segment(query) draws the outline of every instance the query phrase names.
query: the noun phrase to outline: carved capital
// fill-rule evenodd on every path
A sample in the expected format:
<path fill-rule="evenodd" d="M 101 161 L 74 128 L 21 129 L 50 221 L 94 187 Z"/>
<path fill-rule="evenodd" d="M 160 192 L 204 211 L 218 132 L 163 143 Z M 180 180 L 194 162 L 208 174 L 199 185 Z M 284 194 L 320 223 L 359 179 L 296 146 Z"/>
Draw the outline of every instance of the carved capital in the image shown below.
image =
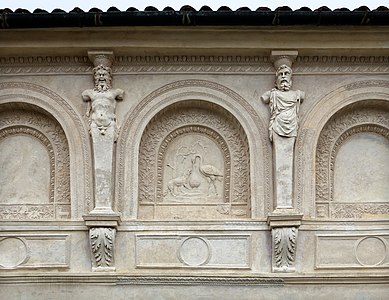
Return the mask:
<path fill-rule="evenodd" d="M 102 272 L 106 272 L 115 271 L 114 262 L 114 255 L 115 235 L 116 231 L 115 228 L 105 227 L 92 227 L 89 232 L 91 252 L 92 267 L 92 271 Z"/>
<path fill-rule="evenodd" d="M 297 240 L 297 235 L 298 231 L 297 227 L 277 227 L 272 229 L 272 271 L 275 272 L 290 273 L 295 271 L 295 263 Z"/>
<path fill-rule="evenodd" d="M 287 65 L 290 68 L 292 68 L 292 63 L 296 60 L 298 53 L 298 51 L 290 50 L 284 50 L 280 51 L 272 51 L 270 57 L 276 71 L 279 67 L 283 65 Z"/>
<path fill-rule="evenodd" d="M 102 65 L 106 67 L 111 67 L 114 60 L 114 55 L 113 51 L 88 51 L 88 57 L 95 67 Z"/>

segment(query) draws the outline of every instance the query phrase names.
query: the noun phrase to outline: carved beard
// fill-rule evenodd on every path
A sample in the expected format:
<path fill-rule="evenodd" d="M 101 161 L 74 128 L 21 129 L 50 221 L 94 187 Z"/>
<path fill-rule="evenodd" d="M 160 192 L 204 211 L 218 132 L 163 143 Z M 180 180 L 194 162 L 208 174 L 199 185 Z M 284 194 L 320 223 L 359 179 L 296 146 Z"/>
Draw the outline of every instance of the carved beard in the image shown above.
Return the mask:
<path fill-rule="evenodd" d="M 98 81 L 96 85 L 96 90 L 100 92 L 106 91 L 110 89 L 110 85 L 105 81 Z"/>
<path fill-rule="evenodd" d="M 283 81 L 279 84 L 278 89 L 282 91 L 289 91 L 291 87 L 291 83 L 285 80 Z"/>

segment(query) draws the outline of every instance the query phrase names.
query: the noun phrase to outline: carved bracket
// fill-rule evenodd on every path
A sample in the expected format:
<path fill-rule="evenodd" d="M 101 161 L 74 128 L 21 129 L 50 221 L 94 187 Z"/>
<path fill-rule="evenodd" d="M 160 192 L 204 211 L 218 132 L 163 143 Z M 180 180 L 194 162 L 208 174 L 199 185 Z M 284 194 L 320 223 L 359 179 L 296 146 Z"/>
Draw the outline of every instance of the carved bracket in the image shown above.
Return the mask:
<path fill-rule="evenodd" d="M 89 60 L 93 63 L 95 67 L 101 65 L 108 66 L 106 67 L 111 67 L 115 57 L 113 51 L 88 51 L 88 56 Z"/>
<path fill-rule="evenodd" d="M 281 65 L 286 65 L 290 68 L 292 68 L 292 63 L 296 60 L 298 53 L 298 51 L 292 50 L 279 50 L 281 51 L 276 50 L 271 52 L 271 56 L 270 57 L 276 71 Z"/>
<path fill-rule="evenodd" d="M 285 214 L 275 214 L 269 215 L 267 221 L 272 231 L 272 271 L 286 273 L 295 272 L 295 262 L 297 243 L 297 238 L 298 228 L 301 224 L 302 214 L 291 213 Z"/>
<path fill-rule="evenodd" d="M 114 262 L 114 253 L 115 237 L 116 229 L 108 227 L 92 227 L 89 232 L 91 252 L 92 267 L 92 271 L 100 271 L 104 272 L 115 271 Z"/>
<path fill-rule="evenodd" d="M 298 231 L 297 227 L 282 227 L 278 228 L 272 228 L 272 268 L 273 272 L 295 272 L 295 261 L 297 241 L 297 235 Z"/>

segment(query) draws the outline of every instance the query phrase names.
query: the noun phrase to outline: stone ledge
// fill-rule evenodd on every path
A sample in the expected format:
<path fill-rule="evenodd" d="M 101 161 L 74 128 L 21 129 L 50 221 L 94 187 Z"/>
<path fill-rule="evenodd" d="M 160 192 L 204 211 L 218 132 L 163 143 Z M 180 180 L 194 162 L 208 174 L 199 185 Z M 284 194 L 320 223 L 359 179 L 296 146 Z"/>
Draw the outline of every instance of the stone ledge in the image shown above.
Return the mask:
<path fill-rule="evenodd" d="M 120 214 L 113 213 L 111 214 L 103 214 L 105 213 L 97 214 L 91 213 L 88 215 L 84 215 L 83 217 L 85 221 L 85 225 L 88 227 L 118 227 L 121 221 Z"/>
<path fill-rule="evenodd" d="M 389 275 L 385 274 L 369 273 L 361 275 L 361 273 L 353 275 L 345 274 L 321 273 L 320 275 L 310 274 L 279 274 L 279 277 L 272 273 L 272 276 L 264 275 L 243 274 L 239 276 L 232 276 L 229 274 L 223 274 L 216 276 L 200 276 L 186 275 L 178 276 L 156 275 L 134 275 L 97 273 L 82 273 L 65 275 L 49 274 L 24 275 L 20 274 L 14 274 L 0 275 L 0 284 L 40 284 L 45 283 L 56 284 L 78 284 L 82 283 L 95 284 L 134 285 L 199 285 L 219 285 L 223 286 L 228 285 L 250 285 L 269 286 L 310 285 L 357 284 L 388 284 L 389 280 Z"/>
<path fill-rule="evenodd" d="M 273 213 L 268 215 L 267 221 L 268 225 L 272 228 L 281 227 L 299 227 L 301 224 L 303 215 L 301 214 L 289 212 L 275 212 Z"/>

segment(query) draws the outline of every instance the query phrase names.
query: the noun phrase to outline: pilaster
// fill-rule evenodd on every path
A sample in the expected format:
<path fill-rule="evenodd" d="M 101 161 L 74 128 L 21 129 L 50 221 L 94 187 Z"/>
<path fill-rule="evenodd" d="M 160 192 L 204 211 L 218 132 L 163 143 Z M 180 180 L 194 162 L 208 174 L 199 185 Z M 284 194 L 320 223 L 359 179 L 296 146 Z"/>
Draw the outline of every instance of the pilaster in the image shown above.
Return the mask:
<path fill-rule="evenodd" d="M 267 222 L 271 229 L 272 237 L 272 272 L 294 272 L 297 243 L 298 228 L 301 223 L 302 215 L 297 212 L 294 206 L 293 192 L 294 156 L 295 141 L 298 129 L 298 115 L 299 107 L 305 96 L 304 92 L 297 90 L 291 90 L 292 84 L 292 66 L 298 54 L 297 51 L 290 50 L 288 51 L 272 51 L 270 59 L 273 63 L 276 73 L 275 88 L 267 92 L 262 96 L 262 100 L 269 105 L 270 111 L 269 136 L 273 146 L 273 166 L 274 198 L 275 200 L 273 213 L 269 215 Z"/>
<path fill-rule="evenodd" d="M 88 215 L 84 216 L 85 223 L 89 228 L 89 234 L 91 251 L 92 271 L 115 271 L 114 253 L 116 229 L 120 221 L 120 215 L 112 210 L 114 181 L 113 183 L 113 171 L 114 143 L 117 137 L 117 129 L 115 110 L 117 100 L 122 100 L 124 92 L 120 89 L 112 89 L 112 72 L 111 67 L 114 59 L 114 55 L 112 51 L 93 51 L 88 53 L 88 57 L 94 65 L 94 73 L 95 88 L 86 90 L 82 94 L 83 100 L 87 102 L 88 106 L 86 114 L 89 119 L 90 131 L 92 139 L 94 175 L 95 188 L 94 189 L 94 195 L 95 203 L 94 208 Z"/>

